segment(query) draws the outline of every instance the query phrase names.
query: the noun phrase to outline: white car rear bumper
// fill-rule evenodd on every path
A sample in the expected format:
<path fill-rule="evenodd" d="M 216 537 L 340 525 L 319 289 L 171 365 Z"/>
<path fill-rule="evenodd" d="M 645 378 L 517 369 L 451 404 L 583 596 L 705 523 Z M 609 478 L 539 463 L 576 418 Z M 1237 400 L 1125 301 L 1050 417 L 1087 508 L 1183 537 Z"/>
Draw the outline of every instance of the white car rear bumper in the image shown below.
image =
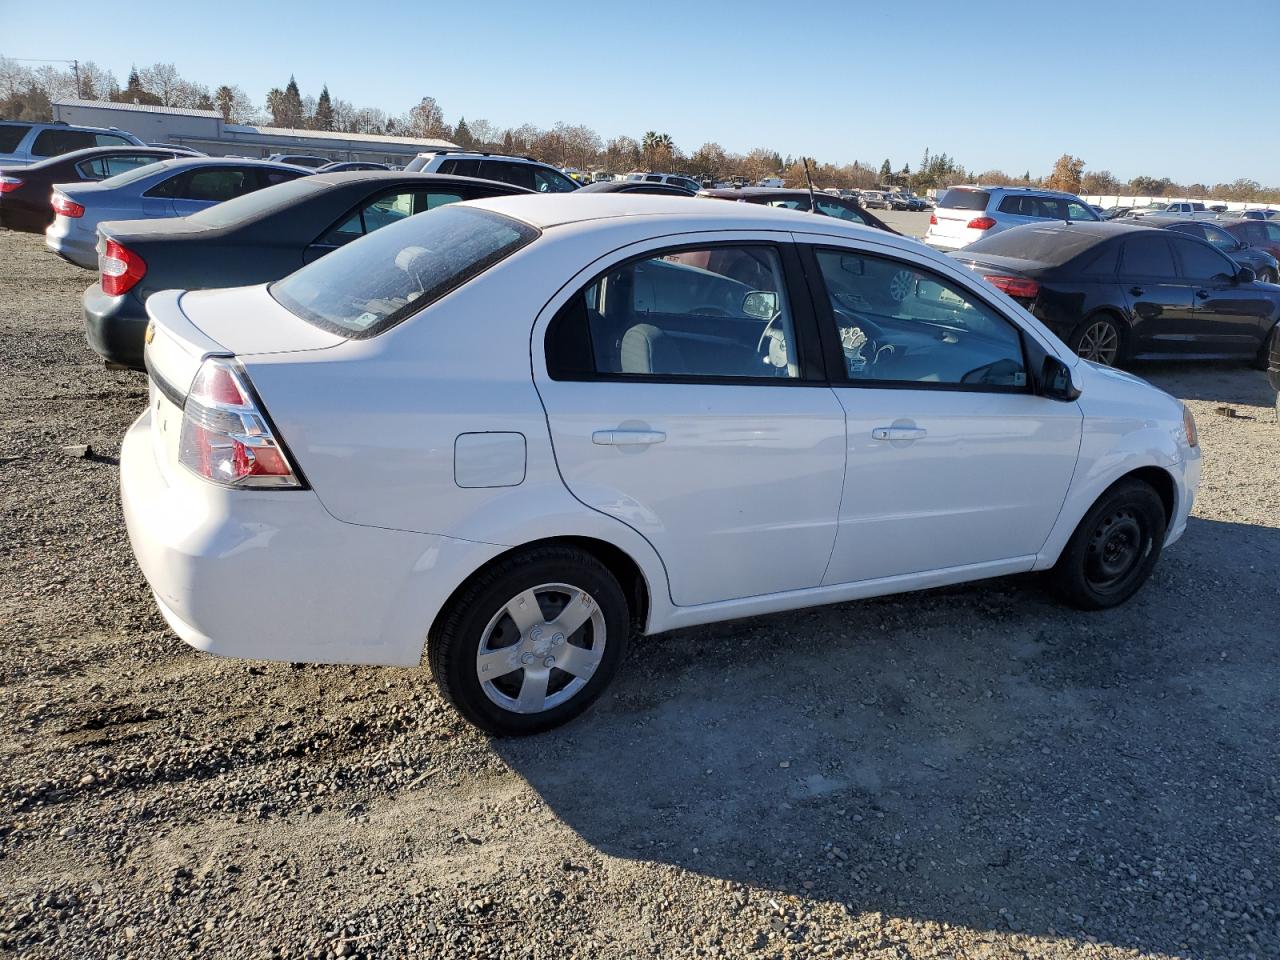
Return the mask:
<path fill-rule="evenodd" d="M 312 491 L 229 490 L 178 469 L 167 471 L 156 461 L 150 410 L 133 424 L 123 442 L 120 464 L 123 509 L 133 551 L 168 623 L 183 640 L 199 649 L 219 655 L 280 661 L 417 665 L 434 614 L 471 569 L 502 548 L 439 537 L 347 523 L 332 518 Z"/>

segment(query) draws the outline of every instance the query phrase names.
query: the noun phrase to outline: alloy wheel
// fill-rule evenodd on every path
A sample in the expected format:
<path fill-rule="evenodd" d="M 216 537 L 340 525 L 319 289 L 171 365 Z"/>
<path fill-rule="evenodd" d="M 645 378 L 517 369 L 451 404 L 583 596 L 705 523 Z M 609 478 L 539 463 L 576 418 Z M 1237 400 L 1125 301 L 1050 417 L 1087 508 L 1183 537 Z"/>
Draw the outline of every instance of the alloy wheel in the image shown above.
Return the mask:
<path fill-rule="evenodd" d="M 596 600 L 586 591 L 566 583 L 548 583 L 525 590 L 511 599 L 491 618 L 481 637 L 476 656 L 476 674 L 487 698 L 502 709 L 515 713 L 535 714 L 561 706 L 585 687 L 600 665 L 606 642 L 605 616 Z"/>
<path fill-rule="evenodd" d="M 1111 321 L 1101 320 L 1094 323 L 1086 329 L 1081 337 L 1076 351 L 1078 355 L 1087 360 L 1110 366 L 1114 365 L 1119 352 L 1120 342 L 1119 332 Z"/>

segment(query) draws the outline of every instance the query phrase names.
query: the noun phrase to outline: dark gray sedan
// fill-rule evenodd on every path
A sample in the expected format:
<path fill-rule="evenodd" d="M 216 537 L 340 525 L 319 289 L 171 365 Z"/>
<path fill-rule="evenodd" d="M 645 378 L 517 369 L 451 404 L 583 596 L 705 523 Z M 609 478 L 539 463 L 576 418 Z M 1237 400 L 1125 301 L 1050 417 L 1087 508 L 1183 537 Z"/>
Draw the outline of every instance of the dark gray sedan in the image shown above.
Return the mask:
<path fill-rule="evenodd" d="M 464 200 L 532 192 L 514 185 L 463 177 L 417 173 L 371 171 L 311 175 L 252 193 L 180 219 L 109 221 L 98 226 L 100 279 L 83 293 L 87 341 L 107 361 L 142 370 L 143 339 L 147 322 L 144 301 L 154 291 L 170 289 L 202 289 L 252 285 L 279 279 L 336 248 L 401 219 L 443 205 Z"/>

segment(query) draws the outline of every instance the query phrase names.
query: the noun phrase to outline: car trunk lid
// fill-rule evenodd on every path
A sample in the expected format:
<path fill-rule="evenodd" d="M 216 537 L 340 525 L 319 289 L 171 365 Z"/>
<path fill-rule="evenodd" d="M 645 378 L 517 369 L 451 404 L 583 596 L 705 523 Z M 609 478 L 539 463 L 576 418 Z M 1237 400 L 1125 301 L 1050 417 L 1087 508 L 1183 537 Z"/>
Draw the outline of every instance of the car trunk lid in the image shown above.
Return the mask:
<path fill-rule="evenodd" d="M 933 213 L 932 234 L 945 237 L 964 237 L 969 222 L 975 218 L 983 215 L 990 198 L 989 191 L 983 190 L 952 188 L 942 197 Z"/>

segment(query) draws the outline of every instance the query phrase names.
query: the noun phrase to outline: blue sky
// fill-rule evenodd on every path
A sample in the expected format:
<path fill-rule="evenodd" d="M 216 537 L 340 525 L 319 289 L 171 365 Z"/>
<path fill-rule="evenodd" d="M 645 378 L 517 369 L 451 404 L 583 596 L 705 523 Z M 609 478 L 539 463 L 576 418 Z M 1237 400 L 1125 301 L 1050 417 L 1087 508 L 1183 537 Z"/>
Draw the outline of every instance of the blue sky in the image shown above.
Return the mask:
<path fill-rule="evenodd" d="M 945 151 L 974 170 L 1045 173 L 1064 151 L 1083 157 L 1089 170 L 1109 169 L 1123 180 L 1141 174 L 1212 183 L 1243 177 L 1280 185 L 1280 130 L 1276 108 L 1280 60 L 1280 7 L 1275 0 L 1207 0 L 941 3 L 785 2 L 586 3 L 491 0 L 483 4 L 308 2 L 152 2 L 133 0 L 122 8 L 64 0 L 53 20 L 40 5 L 0 0 L 0 55 L 95 60 L 125 79 L 131 63 L 174 62 L 185 77 L 210 85 L 237 83 L 257 101 L 294 73 L 304 94 L 316 95 L 325 82 L 334 96 L 399 114 L 427 95 L 437 98 L 448 120 L 483 117 L 498 125 L 585 123 L 605 137 L 662 129 L 686 152 L 709 139 L 740 153 L 758 145 L 841 163 L 856 160 L 917 165 L 924 150 Z"/>

